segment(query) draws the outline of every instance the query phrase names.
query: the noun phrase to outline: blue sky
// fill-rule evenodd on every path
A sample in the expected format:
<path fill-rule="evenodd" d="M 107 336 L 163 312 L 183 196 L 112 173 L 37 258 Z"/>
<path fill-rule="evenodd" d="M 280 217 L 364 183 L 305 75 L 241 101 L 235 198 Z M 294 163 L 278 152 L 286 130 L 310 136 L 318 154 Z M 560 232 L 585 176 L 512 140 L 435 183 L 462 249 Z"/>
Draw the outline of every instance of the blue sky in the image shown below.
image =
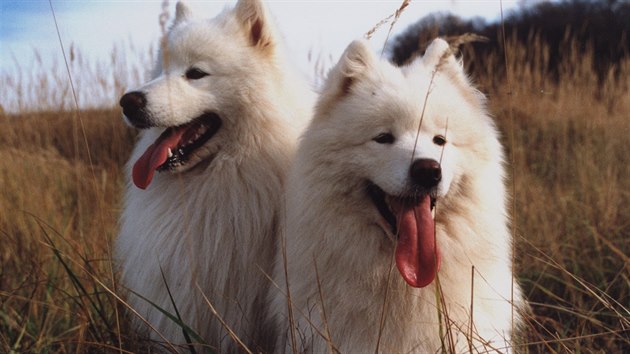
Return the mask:
<path fill-rule="evenodd" d="M 309 75 L 308 51 L 336 60 L 349 42 L 360 37 L 375 24 L 399 7 L 402 0 L 376 1 L 357 1 L 274 0 L 266 2 L 279 27 L 294 60 L 302 71 Z M 158 41 L 160 31 L 158 19 L 163 1 L 149 0 L 104 0 L 96 1 L 52 0 L 62 39 L 67 52 L 72 44 L 87 60 L 96 61 L 109 58 L 113 46 L 124 47 L 130 45 L 141 51 L 147 50 Z M 43 66 L 58 64 L 63 60 L 48 0 L 0 0 L 0 73 L 13 73 L 18 65 L 23 69 L 34 65 L 34 52 L 39 53 Z M 416 0 L 411 2 L 394 29 L 394 35 L 431 12 L 446 11 L 468 18 L 479 16 L 491 21 L 499 17 L 501 6 L 500 0 Z M 234 1 L 200 1 L 188 0 L 190 5 L 200 17 L 213 17 L 227 6 L 233 6 Z M 386 25 L 372 39 L 374 50 L 382 49 L 387 30 Z M 525 0 L 504 0 L 502 4 L 505 13 L 518 6 Z M 174 14 L 175 1 L 169 1 L 168 6 L 170 17 Z"/>

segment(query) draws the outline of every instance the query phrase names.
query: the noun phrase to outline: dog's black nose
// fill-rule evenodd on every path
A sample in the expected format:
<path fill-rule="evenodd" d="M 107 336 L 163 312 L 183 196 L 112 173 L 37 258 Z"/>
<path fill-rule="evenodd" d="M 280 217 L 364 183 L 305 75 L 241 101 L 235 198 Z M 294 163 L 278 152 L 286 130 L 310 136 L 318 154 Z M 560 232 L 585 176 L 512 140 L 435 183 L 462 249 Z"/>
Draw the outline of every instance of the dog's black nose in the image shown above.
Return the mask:
<path fill-rule="evenodd" d="M 441 168 L 440 164 L 436 161 L 431 159 L 416 159 L 412 164 L 410 170 L 410 175 L 412 180 L 414 184 L 428 189 L 437 186 L 441 179 Z"/>
<path fill-rule="evenodd" d="M 124 94 L 119 101 L 121 107 L 123 108 L 123 112 L 131 124 L 138 128 L 147 128 L 151 126 L 151 124 L 147 116 L 145 109 L 147 102 L 146 97 L 143 92 L 138 91 L 135 91 Z"/>

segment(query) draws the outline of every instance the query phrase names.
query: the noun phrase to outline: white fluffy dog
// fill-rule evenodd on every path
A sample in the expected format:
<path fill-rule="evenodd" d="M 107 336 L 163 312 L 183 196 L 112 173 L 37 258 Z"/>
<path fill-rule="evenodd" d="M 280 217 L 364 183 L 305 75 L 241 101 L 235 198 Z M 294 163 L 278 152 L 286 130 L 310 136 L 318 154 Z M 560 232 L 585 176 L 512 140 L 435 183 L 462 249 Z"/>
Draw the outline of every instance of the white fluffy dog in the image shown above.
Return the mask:
<path fill-rule="evenodd" d="M 494 123 L 486 112 L 483 95 L 472 86 L 445 41 L 436 38 L 423 56 L 401 69 L 375 57 L 362 40 L 352 43 L 329 75 L 312 121 L 303 136 L 288 180 L 286 216 L 286 266 L 279 260 L 274 275 L 283 290 L 272 295 L 277 324 L 284 335 L 279 340 L 277 351 L 319 353 L 331 350 L 356 353 L 408 353 L 510 351 L 512 327 L 519 323 L 518 309 L 523 303 L 519 287 L 512 281 L 512 242 L 506 208 L 507 193 L 504 184 L 503 150 Z"/>
<path fill-rule="evenodd" d="M 260 0 L 240 0 L 233 9 L 225 11 L 212 20 L 196 20 L 184 4 L 178 2 L 175 18 L 153 80 L 120 98 L 127 122 L 143 131 L 128 164 L 133 183 L 128 185 L 121 221 L 121 230 L 116 245 L 116 257 L 121 270 L 123 286 L 131 290 L 127 302 L 154 330 L 136 318 L 136 323 L 147 330 L 152 339 L 179 344 L 186 342 L 182 326 L 161 312 L 160 308 L 179 318 L 215 350 L 235 352 L 238 348 L 227 327 L 251 350 L 266 350 L 265 342 L 274 336 L 262 323 L 269 284 L 263 273 L 270 273 L 277 240 L 285 174 L 294 149 L 297 123 L 310 117 L 310 91 L 291 71 L 284 58 L 280 40 Z"/>

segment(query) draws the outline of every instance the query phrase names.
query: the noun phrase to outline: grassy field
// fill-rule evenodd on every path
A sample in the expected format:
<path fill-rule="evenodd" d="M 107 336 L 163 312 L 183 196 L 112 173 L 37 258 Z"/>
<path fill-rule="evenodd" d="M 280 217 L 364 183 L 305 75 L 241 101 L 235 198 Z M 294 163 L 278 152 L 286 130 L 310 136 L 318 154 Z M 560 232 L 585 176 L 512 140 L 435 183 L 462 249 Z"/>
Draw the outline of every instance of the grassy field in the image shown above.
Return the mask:
<path fill-rule="evenodd" d="M 630 110 L 630 62 L 623 63 L 618 81 L 611 73 L 606 82 L 599 82 L 591 69 L 591 58 L 574 55 L 563 69 L 558 82 L 550 81 L 545 71 L 545 49 L 532 42 L 528 48 L 508 46 L 511 60 L 509 80 L 497 80 L 491 76 L 493 64 L 488 62 L 488 77 L 493 81 L 478 79 L 489 94 L 491 107 L 505 135 L 505 143 L 512 161 L 513 207 L 516 241 L 516 272 L 534 312 L 529 320 L 528 349 L 533 352 L 585 352 L 624 353 L 630 348 L 630 277 L 630 154 L 630 120 L 628 114 Z"/>
<path fill-rule="evenodd" d="M 524 352 L 579 352 L 624 353 L 630 349 L 630 149 L 630 60 L 620 64 L 618 76 L 612 74 L 601 83 L 590 68 L 592 57 L 576 55 L 563 66 L 559 80 L 551 80 L 546 70 L 546 48 L 533 41 L 528 47 L 508 44 L 509 75 L 492 70 L 503 57 L 486 58 L 487 73 L 473 79 L 489 97 L 490 109 L 500 125 L 509 152 L 516 245 L 516 271 L 532 309 L 520 349 Z M 32 113 L 22 107 L 17 114 L 0 113 L 0 251 L 0 352 L 64 353 L 125 351 L 148 352 L 147 343 L 134 336 L 116 289 L 116 279 L 111 262 L 111 247 L 116 235 L 124 180 L 123 169 L 136 133 L 123 125 L 119 109 L 113 103 L 122 91 L 122 84 L 104 79 L 113 73 L 100 67 L 92 67 L 93 77 L 101 86 L 93 94 L 111 102 L 113 108 L 75 112 L 69 104 L 57 104 L 49 82 L 67 82 L 63 70 L 46 80 L 36 74 L 21 78 L 1 77 L 4 89 L 25 92 L 40 98 L 46 112 Z M 113 70 L 126 71 L 127 64 L 112 58 Z"/>

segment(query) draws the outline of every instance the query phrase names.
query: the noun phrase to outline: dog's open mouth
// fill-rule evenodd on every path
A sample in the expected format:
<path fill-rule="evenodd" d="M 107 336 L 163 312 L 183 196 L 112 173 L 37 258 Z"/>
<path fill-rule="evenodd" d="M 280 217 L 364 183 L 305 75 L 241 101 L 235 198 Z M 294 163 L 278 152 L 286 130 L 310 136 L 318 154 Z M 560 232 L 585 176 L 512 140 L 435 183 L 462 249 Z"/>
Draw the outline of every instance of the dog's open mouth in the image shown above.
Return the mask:
<path fill-rule="evenodd" d="M 403 278 L 412 287 L 423 287 L 428 285 L 434 280 L 440 265 L 440 254 L 435 237 L 434 213 L 436 200 L 431 193 L 416 194 L 402 197 L 396 197 L 388 195 L 380 187 L 370 182 L 367 187 L 367 192 L 375 206 L 388 225 L 392 234 L 397 237 L 395 255 L 397 267 Z"/>
<path fill-rule="evenodd" d="M 144 189 L 148 187 L 152 180 L 155 171 L 174 170 L 186 164 L 199 148 L 215 135 L 221 126 L 222 122 L 221 118 L 215 113 L 205 113 L 200 116 L 189 123 L 179 126 L 167 128 L 134 164 L 132 174 L 134 184 L 139 188 Z"/>

